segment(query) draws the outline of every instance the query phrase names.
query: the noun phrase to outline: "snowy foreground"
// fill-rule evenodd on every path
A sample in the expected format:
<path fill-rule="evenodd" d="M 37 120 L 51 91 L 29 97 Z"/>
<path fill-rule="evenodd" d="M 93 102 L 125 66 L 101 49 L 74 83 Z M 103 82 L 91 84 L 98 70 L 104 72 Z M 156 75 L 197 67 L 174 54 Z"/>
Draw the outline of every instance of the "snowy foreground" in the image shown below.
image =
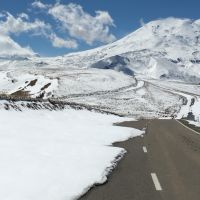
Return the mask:
<path fill-rule="evenodd" d="M 126 151 L 121 148 L 110 146 L 113 142 L 125 140 L 142 134 L 140 130 L 114 126 L 112 124 L 126 119 L 114 116 L 101 114 L 85 111 L 76 111 L 71 109 L 62 111 L 38 111 L 26 110 L 22 112 L 0 110 L 0 120 L 1 124 L 0 129 L 0 186 L 1 190 L 0 195 L 1 200 L 64 200 L 76 199 L 90 188 L 94 183 L 102 183 L 106 181 L 108 172 L 115 166 L 116 162 Z"/>

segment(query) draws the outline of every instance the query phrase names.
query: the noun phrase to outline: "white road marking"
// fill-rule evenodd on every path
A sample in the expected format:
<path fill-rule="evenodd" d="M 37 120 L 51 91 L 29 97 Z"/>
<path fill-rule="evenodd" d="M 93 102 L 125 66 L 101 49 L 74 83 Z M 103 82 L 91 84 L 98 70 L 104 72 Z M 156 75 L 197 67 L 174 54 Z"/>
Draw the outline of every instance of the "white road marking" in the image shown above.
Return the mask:
<path fill-rule="evenodd" d="M 162 189 L 162 188 L 156 174 L 155 173 L 151 173 L 151 176 L 154 184 L 157 191 L 161 191 Z"/>
<path fill-rule="evenodd" d="M 190 128 L 182 123 L 176 119 L 175 119 L 177 122 L 186 128 L 195 133 L 199 135 L 200 135 L 200 133 Z"/>
<path fill-rule="evenodd" d="M 144 153 L 147 153 L 147 149 L 144 145 L 143 148 Z"/>

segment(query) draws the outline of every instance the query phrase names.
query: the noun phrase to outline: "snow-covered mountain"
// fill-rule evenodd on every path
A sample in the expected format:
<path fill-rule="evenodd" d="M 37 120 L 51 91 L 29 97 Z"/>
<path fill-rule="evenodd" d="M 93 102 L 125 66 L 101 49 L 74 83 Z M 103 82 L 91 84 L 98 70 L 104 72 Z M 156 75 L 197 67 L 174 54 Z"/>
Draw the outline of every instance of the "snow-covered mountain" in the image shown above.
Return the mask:
<path fill-rule="evenodd" d="M 91 68 L 112 69 L 129 74 L 142 74 L 152 76 L 152 78 L 171 78 L 182 79 L 186 78 L 187 81 L 199 81 L 200 73 L 199 67 L 200 65 L 200 20 L 192 21 L 194 20 L 187 19 L 167 18 L 149 22 L 139 29 L 125 37 L 113 43 L 101 47 L 86 51 L 74 53 L 71 53 L 61 57 L 49 58 L 39 58 L 35 57 L 35 54 L 30 55 L 30 52 L 21 52 L 23 56 L 31 57 L 31 62 L 28 62 L 28 65 L 41 67 L 45 65 L 54 66 L 60 66 L 68 68 Z M 9 63 L 10 66 L 16 66 L 16 62 L 14 61 Z M 12 52 L 13 61 L 15 57 L 21 57 Z M 4 56 L 2 49 L 0 53 L 0 58 Z M 24 62 L 18 63 L 18 64 L 23 66 Z M 178 73 L 181 76 L 177 76 Z"/>
<path fill-rule="evenodd" d="M 200 20 L 193 21 L 188 19 L 167 18 L 167 19 L 158 20 L 150 22 L 134 32 L 123 38 L 111 44 L 98 48 L 79 53 L 75 53 L 69 54 L 59 59 L 69 67 L 84 67 L 113 68 L 130 73 L 130 69 L 134 73 L 145 74 L 152 75 L 153 78 L 169 78 L 184 79 L 196 82 L 199 82 L 200 72 L 199 68 L 200 62 Z M 165 70 L 161 69 L 160 63 L 165 63 L 164 66 Z M 121 69 L 120 65 L 124 65 L 126 69 Z M 176 75 L 180 73 L 180 77 Z"/>
<path fill-rule="evenodd" d="M 0 50 L 0 78 L 1 76 L 0 89 L 1 93 L 14 97 L 43 98 L 55 98 L 66 101 L 89 105 L 117 113 L 134 116 L 177 116 L 186 116 L 194 104 L 199 102 L 200 90 L 200 20 L 195 21 L 187 19 L 166 18 L 150 22 L 134 32 L 123 38 L 113 43 L 94 49 L 82 52 L 72 53 L 58 57 L 48 58 L 38 57 L 34 55 L 20 56 L 15 57 L 13 53 L 12 59 L 8 56 L 7 58 L 2 56 Z M 187 107 L 185 115 L 182 110 L 183 105 Z M 183 115 L 178 115 L 180 110 Z"/>

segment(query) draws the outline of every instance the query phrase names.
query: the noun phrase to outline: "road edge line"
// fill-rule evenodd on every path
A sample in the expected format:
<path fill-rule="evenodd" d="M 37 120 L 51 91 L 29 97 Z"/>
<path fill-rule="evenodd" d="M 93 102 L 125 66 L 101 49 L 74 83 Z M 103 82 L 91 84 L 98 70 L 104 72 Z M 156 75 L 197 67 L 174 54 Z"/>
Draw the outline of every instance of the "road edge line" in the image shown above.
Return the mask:
<path fill-rule="evenodd" d="M 179 121 L 180 120 L 175 119 L 175 121 L 176 121 L 183 126 L 193 132 L 199 135 L 200 135 L 200 133 L 187 126 Z"/>

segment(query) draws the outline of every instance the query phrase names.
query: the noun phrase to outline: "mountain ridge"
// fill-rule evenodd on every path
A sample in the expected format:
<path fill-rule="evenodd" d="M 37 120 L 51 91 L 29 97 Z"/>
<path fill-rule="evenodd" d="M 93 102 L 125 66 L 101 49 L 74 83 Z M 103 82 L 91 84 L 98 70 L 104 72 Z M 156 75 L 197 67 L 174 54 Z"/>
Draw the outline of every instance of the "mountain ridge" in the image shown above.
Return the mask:
<path fill-rule="evenodd" d="M 199 70 L 200 58 L 200 20 L 196 20 L 173 18 L 167 18 L 165 19 L 156 20 L 146 24 L 142 27 L 121 39 L 107 45 L 93 49 L 81 52 L 67 54 L 61 57 L 57 57 L 57 60 L 62 60 L 63 63 L 69 67 L 88 68 L 97 66 L 97 68 L 105 69 L 110 68 L 104 64 L 107 63 L 113 67 L 111 60 L 116 60 L 115 56 L 119 56 L 126 60 L 130 60 L 124 66 L 127 70 L 122 70 L 120 65 L 113 68 L 119 71 L 128 71 L 129 75 L 131 70 L 133 74 L 148 74 L 148 67 L 150 66 L 152 58 L 159 63 L 165 61 L 165 67 L 167 63 L 173 66 L 177 72 L 190 77 L 191 78 L 186 77 L 186 81 L 191 81 L 196 83 L 200 82 L 200 74 Z M 162 77 L 168 77 L 169 72 L 166 74 L 161 74 Z M 103 65 L 99 66 L 101 62 Z M 166 68 L 173 68 L 169 66 Z M 156 78 L 161 78 L 159 77 L 153 77 Z"/>
<path fill-rule="evenodd" d="M 91 50 L 78 53 L 73 53 L 63 56 L 49 58 L 32 56 L 25 59 L 0 59 L 0 93 L 2 97 L 6 96 L 19 99 L 57 99 L 65 102 L 69 102 L 86 105 L 92 107 L 97 107 L 103 110 L 128 116 L 143 117 L 187 117 L 189 112 L 195 112 L 196 120 L 200 112 L 197 108 L 200 104 L 200 69 L 200 47 L 198 38 L 200 31 L 200 22 L 196 21 L 169 18 L 164 20 L 159 20 L 149 23 L 122 39 L 111 44 Z"/>

